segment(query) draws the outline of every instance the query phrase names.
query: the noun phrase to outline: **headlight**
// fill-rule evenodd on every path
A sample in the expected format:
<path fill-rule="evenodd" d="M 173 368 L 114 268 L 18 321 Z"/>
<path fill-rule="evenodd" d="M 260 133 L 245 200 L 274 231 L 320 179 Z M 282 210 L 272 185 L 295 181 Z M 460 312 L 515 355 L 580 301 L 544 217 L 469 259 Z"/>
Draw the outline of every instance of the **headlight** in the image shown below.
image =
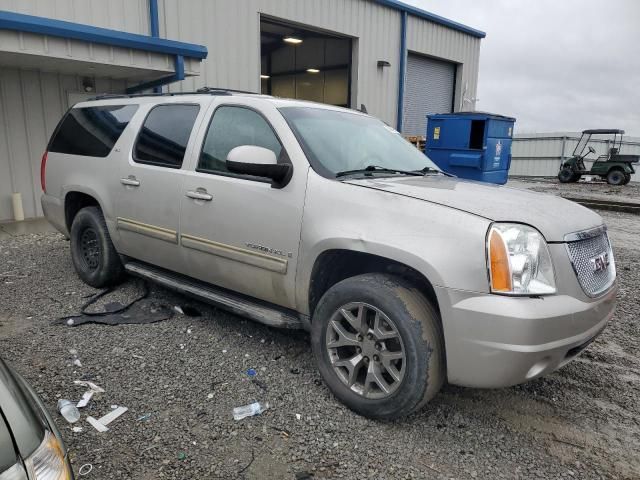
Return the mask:
<path fill-rule="evenodd" d="M 29 474 L 29 478 L 35 480 L 71 480 L 72 476 L 67 467 L 64 456 L 63 449 L 57 438 L 51 432 L 46 432 L 43 442 L 29 458 L 25 462 Z"/>
<path fill-rule="evenodd" d="M 491 226 L 487 239 L 487 250 L 488 266 L 491 292 L 496 293 L 516 295 L 540 295 L 556 293 L 556 289 L 552 262 L 546 242 L 540 233 L 532 227 L 520 224 L 496 223 Z"/>

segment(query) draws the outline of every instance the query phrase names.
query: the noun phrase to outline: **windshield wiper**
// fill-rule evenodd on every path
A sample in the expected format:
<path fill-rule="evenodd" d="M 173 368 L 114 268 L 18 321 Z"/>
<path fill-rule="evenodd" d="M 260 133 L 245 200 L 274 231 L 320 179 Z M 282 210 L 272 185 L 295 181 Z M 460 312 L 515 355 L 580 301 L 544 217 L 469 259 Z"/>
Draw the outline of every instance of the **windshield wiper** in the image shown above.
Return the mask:
<path fill-rule="evenodd" d="M 392 168 L 388 168 L 375 165 L 370 165 L 366 167 L 361 169 L 357 169 L 338 172 L 335 175 L 336 178 L 354 174 L 363 173 L 370 173 L 374 172 L 387 173 L 395 173 L 414 176 L 422 176 L 425 174 L 421 171 L 409 171 L 398 169 Z"/>
<path fill-rule="evenodd" d="M 439 169 L 427 166 L 423 168 L 423 169 L 414 171 L 417 172 L 415 173 L 419 172 L 424 175 L 431 173 L 441 174 L 450 177 L 456 177 L 455 175 L 451 174 Z"/>

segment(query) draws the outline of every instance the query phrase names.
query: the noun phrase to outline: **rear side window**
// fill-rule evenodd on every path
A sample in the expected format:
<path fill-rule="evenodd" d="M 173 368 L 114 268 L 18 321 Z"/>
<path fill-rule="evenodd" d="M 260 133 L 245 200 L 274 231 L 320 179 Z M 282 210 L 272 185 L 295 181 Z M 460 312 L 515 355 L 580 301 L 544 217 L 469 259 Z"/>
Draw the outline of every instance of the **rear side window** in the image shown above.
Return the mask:
<path fill-rule="evenodd" d="M 138 105 L 109 105 L 104 106 L 73 108 L 64 117 L 53 136 L 47 150 L 51 152 L 98 157 L 107 157 L 138 108 Z"/>
<path fill-rule="evenodd" d="M 172 168 L 181 168 L 190 135 L 200 108 L 199 105 L 172 104 L 170 105 L 160 105 L 153 108 L 147 116 L 141 129 L 133 153 L 134 160 L 139 163 L 143 163 Z"/>

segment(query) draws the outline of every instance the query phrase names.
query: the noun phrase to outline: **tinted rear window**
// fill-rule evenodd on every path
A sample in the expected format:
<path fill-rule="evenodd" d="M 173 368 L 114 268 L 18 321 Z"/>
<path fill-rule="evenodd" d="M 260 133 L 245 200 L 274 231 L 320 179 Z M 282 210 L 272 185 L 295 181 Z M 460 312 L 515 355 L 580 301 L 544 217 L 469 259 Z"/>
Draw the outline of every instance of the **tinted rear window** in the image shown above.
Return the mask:
<path fill-rule="evenodd" d="M 134 151 L 134 160 L 138 162 L 173 168 L 181 168 L 186 149 L 199 109 L 199 105 L 172 104 L 170 105 L 160 105 L 153 108 L 146 118 L 139 134 Z"/>
<path fill-rule="evenodd" d="M 48 151 L 68 154 L 101 157 L 107 157 L 139 106 L 136 105 L 110 105 L 103 106 L 76 108 L 71 109 L 63 119 L 49 145 Z"/>

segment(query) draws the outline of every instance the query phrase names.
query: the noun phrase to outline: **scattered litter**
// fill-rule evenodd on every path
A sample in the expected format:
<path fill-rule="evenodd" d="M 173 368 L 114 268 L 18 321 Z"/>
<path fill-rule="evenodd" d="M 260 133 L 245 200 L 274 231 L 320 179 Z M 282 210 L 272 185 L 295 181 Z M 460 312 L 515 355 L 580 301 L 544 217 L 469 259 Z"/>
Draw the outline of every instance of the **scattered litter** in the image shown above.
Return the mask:
<path fill-rule="evenodd" d="M 295 414 L 297 420 L 301 420 L 302 417 L 301 414 Z"/>
<path fill-rule="evenodd" d="M 186 332 L 187 334 L 191 334 L 192 332 L 192 328 L 188 328 Z"/>
<path fill-rule="evenodd" d="M 255 377 L 257 375 L 257 371 L 255 369 L 251 368 L 249 368 L 246 373 L 250 377 Z"/>
<path fill-rule="evenodd" d="M 87 390 L 83 395 L 81 399 L 76 405 L 77 408 L 82 408 L 86 406 L 88 404 L 95 392 L 94 390 Z"/>
<path fill-rule="evenodd" d="M 179 345 L 180 349 L 184 349 L 185 348 L 185 344 L 181 344 Z"/>
<path fill-rule="evenodd" d="M 72 423 L 77 422 L 80 418 L 80 413 L 75 405 L 69 400 L 64 399 L 60 399 L 57 404 L 60 414 L 64 417 L 67 422 Z"/>
<path fill-rule="evenodd" d="M 183 315 L 184 315 L 184 313 L 183 309 L 179 306 L 174 306 L 174 312 L 175 310 L 178 314 Z"/>
<path fill-rule="evenodd" d="M 145 421 L 151 418 L 151 413 L 147 413 L 137 418 L 137 421 Z"/>
<path fill-rule="evenodd" d="M 233 416 L 234 420 L 238 421 L 250 416 L 260 415 L 269 408 L 269 403 L 263 404 L 259 402 L 254 403 L 234 408 L 233 411 Z"/>
<path fill-rule="evenodd" d="M 90 381 L 83 381 L 77 380 L 73 382 L 75 383 L 74 384 L 87 387 L 92 390 L 96 393 L 103 393 L 106 391 L 105 390 Z"/>
<path fill-rule="evenodd" d="M 226 348 L 225 350 L 222 350 L 222 353 L 227 353 L 227 352 Z"/>
<path fill-rule="evenodd" d="M 106 432 L 109 430 L 107 427 L 102 424 L 92 416 L 88 416 L 87 418 L 87 422 L 91 424 L 97 431 L 101 433 Z"/>
<path fill-rule="evenodd" d="M 82 364 L 80 360 L 78 359 L 74 359 L 73 361 L 73 365 L 78 367 L 82 367 Z"/>
<path fill-rule="evenodd" d="M 87 421 L 97 430 L 102 433 L 109 430 L 106 426 L 115 420 L 127 411 L 129 408 L 120 406 L 110 412 L 99 419 L 95 419 L 95 418 L 91 416 L 87 417 Z"/>
<path fill-rule="evenodd" d="M 105 415 L 98 420 L 100 423 L 106 426 L 107 425 L 116 419 L 127 411 L 129 411 L 127 407 L 118 406 L 113 410 Z"/>
<path fill-rule="evenodd" d="M 177 456 L 178 460 L 182 461 L 186 460 L 187 456 L 186 453 L 182 452 L 179 452 Z"/>
<path fill-rule="evenodd" d="M 114 410 L 118 408 L 118 405 L 113 404 L 110 406 L 112 410 Z"/>
<path fill-rule="evenodd" d="M 77 427 L 73 427 L 72 430 L 75 433 L 79 433 L 83 432 L 84 429 L 82 427 L 76 426 Z"/>
<path fill-rule="evenodd" d="M 244 358 L 249 358 L 250 356 L 248 353 L 244 355 L 246 357 Z"/>
<path fill-rule="evenodd" d="M 213 399 L 214 395 L 213 393 L 209 393 L 207 396 L 208 399 Z"/>
<path fill-rule="evenodd" d="M 144 324 L 153 323 L 169 319 L 173 316 L 174 310 L 170 307 L 156 300 L 147 298 L 149 295 L 149 287 L 145 282 L 143 293 L 129 303 L 125 305 L 119 302 L 112 302 L 108 303 L 103 306 L 103 311 L 88 311 L 88 308 L 95 303 L 101 298 L 113 291 L 113 288 L 106 289 L 90 298 L 81 308 L 80 314 L 63 317 L 51 323 L 61 323 L 70 326 L 76 326 L 88 323 L 94 323 L 110 325 L 131 324 Z"/>
<path fill-rule="evenodd" d="M 88 475 L 92 470 L 93 468 L 92 464 L 85 464 L 81 466 L 78 472 L 79 475 L 82 476 Z"/>

